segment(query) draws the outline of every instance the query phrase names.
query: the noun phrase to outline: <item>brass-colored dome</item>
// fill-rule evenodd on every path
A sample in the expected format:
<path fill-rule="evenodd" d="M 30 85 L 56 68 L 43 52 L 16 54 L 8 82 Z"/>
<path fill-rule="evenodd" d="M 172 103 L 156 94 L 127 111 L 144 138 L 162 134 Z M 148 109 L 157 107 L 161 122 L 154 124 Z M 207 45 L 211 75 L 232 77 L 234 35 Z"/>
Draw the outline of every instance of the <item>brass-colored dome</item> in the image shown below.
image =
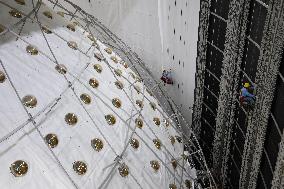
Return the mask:
<path fill-rule="evenodd" d="M 170 140 L 172 145 L 174 145 L 175 141 L 175 137 L 171 136 L 170 135 Z"/>
<path fill-rule="evenodd" d="M 137 85 L 135 85 L 134 88 L 139 95 L 141 92 L 141 90 L 139 86 Z"/>
<path fill-rule="evenodd" d="M 0 24 L 0 33 L 4 32 L 5 28 L 4 26 Z"/>
<path fill-rule="evenodd" d="M 111 56 L 111 60 L 115 63 L 118 63 L 118 61 L 117 57 L 113 56 Z"/>
<path fill-rule="evenodd" d="M 131 138 L 130 142 L 131 146 L 135 149 L 138 149 L 139 147 L 139 141 L 137 139 L 133 138 Z"/>
<path fill-rule="evenodd" d="M 21 160 L 16 160 L 18 161 L 13 162 L 10 167 L 10 170 L 12 174 L 16 177 L 20 177 L 25 175 L 28 171 L 28 165 L 25 161 Z"/>
<path fill-rule="evenodd" d="M 154 123 L 158 126 L 160 126 L 160 119 L 158 117 L 154 117 L 153 119 Z"/>
<path fill-rule="evenodd" d="M 184 160 L 188 160 L 189 156 L 185 154 L 182 154 L 181 156 Z"/>
<path fill-rule="evenodd" d="M 102 150 L 104 145 L 102 140 L 101 140 L 97 138 L 96 138 L 92 140 L 91 141 L 91 145 L 95 151 L 99 151 L 98 152 Z"/>
<path fill-rule="evenodd" d="M 137 75 L 135 80 L 140 83 L 144 80 L 140 77 L 138 76 Z"/>
<path fill-rule="evenodd" d="M 74 125 L 78 122 L 78 120 L 77 116 L 73 113 L 69 113 L 65 115 L 65 122 L 69 125 L 73 126 Z"/>
<path fill-rule="evenodd" d="M 31 45 L 28 45 L 26 48 L 27 53 L 28 53 L 32 55 L 38 55 L 38 51 L 37 48 Z"/>
<path fill-rule="evenodd" d="M 116 75 L 120 77 L 122 75 L 122 71 L 119 69 L 115 69 L 114 72 Z"/>
<path fill-rule="evenodd" d="M 95 58 L 99 61 L 102 61 L 104 58 L 102 54 L 98 53 L 94 53 Z"/>
<path fill-rule="evenodd" d="M 171 162 L 172 165 L 175 170 L 177 166 L 177 160 L 176 159 L 172 159 Z"/>
<path fill-rule="evenodd" d="M 45 136 L 45 140 L 47 144 L 48 144 L 50 148 L 53 148 L 57 146 L 59 141 L 58 142 L 58 137 L 56 135 L 51 133 L 52 134 L 48 134 Z"/>
<path fill-rule="evenodd" d="M 109 114 L 105 116 L 105 118 L 108 124 L 110 125 L 114 125 L 116 123 L 116 119 L 113 115 Z"/>
<path fill-rule="evenodd" d="M 98 73 L 101 73 L 102 71 L 102 66 L 100 64 L 96 64 L 95 63 L 94 68 Z"/>
<path fill-rule="evenodd" d="M 75 21 L 73 21 L 73 23 L 75 26 L 79 26 L 81 24 L 79 22 Z"/>
<path fill-rule="evenodd" d="M 186 179 L 185 181 L 185 185 L 187 189 L 191 189 L 192 187 L 192 182 L 190 180 Z"/>
<path fill-rule="evenodd" d="M 49 11 L 45 11 L 44 10 L 43 15 L 50 19 L 54 18 L 53 17 L 51 12 Z"/>
<path fill-rule="evenodd" d="M 160 140 L 158 139 L 153 139 L 153 142 L 156 148 L 160 150 L 161 149 L 161 145 L 162 145 Z"/>
<path fill-rule="evenodd" d="M 26 5 L 25 0 L 15 0 L 16 3 L 21 5 L 25 5 L 25 3 Z"/>
<path fill-rule="evenodd" d="M 87 36 L 91 41 L 96 43 L 96 38 L 90 34 L 87 35 Z"/>
<path fill-rule="evenodd" d="M 177 186 L 174 184 L 169 184 L 169 189 L 177 189 Z"/>
<path fill-rule="evenodd" d="M 124 177 L 128 176 L 129 172 L 129 167 L 124 163 L 120 165 L 118 169 L 119 173 L 122 177 Z"/>
<path fill-rule="evenodd" d="M 136 104 L 141 108 L 143 108 L 143 102 L 140 100 L 136 100 Z"/>
<path fill-rule="evenodd" d="M 65 65 L 61 64 L 59 64 L 55 66 L 56 71 L 57 71 L 61 74 L 66 74 L 67 73 L 67 69 Z"/>
<path fill-rule="evenodd" d="M 121 60 L 120 63 L 120 64 L 124 66 L 124 68 L 128 69 L 127 68 L 129 67 L 127 63 L 125 61 Z"/>
<path fill-rule="evenodd" d="M 75 50 L 79 49 L 78 48 L 78 47 L 77 43 L 73 41 L 69 41 L 68 43 L 67 41 L 67 45 L 71 48 Z"/>
<path fill-rule="evenodd" d="M 75 32 L 75 25 L 73 24 L 68 24 L 66 27 L 71 31 Z"/>
<path fill-rule="evenodd" d="M 112 54 L 112 49 L 110 48 L 106 48 L 105 50 L 108 54 Z"/>
<path fill-rule="evenodd" d="M 166 127 L 169 127 L 170 125 L 170 123 L 168 119 L 164 119 L 164 123 Z"/>
<path fill-rule="evenodd" d="M 79 175 L 84 175 L 87 171 L 87 167 L 86 163 L 85 163 L 81 161 L 77 161 L 73 163 L 73 170 Z"/>
<path fill-rule="evenodd" d="M 44 26 L 42 26 L 42 31 L 47 34 L 51 34 L 53 32 L 49 29 L 47 28 L 49 27 Z"/>
<path fill-rule="evenodd" d="M 57 14 L 63 17 L 65 16 L 65 13 L 61 11 L 58 11 Z"/>
<path fill-rule="evenodd" d="M 22 18 L 22 13 L 15 9 L 13 9 L 9 11 L 9 14 L 14 17 L 17 18 Z"/>
<path fill-rule="evenodd" d="M 37 100 L 35 96 L 31 95 L 27 95 L 22 98 L 22 102 L 26 107 L 33 108 L 37 105 Z"/>
<path fill-rule="evenodd" d="M 115 84 L 118 89 L 123 89 L 124 87 L 123 83 L 120 81 L 116 81 Z"/>
<path fill-rule="evenodd" d="M 0 71 L 0 83 L 2 83 L 6 80 L 6 76 L 5 76 L 4 72 Z"/>
<path fill-rule="evenodd" d="M 151 167 L 155 170 L 153 171 L 157 172 L 160 168 L 160 166 L 159 161 L 155 160 L 153 160 L 151 161 L 150 162 Z"/>
<path fill-rule="evenodd" d="M 136 79 L 136 77 L 134 73 L 130 72 L 129 73 L 133 79 Z"/>
<path fill-rule="evenodd" d="M 92 77 L 89 81 L 89 85 L 93 87 L 93 88 L 97 88 L 99 85 L 99 81 L 97 79 L 93 78 Z"/>
<path fill-rule="evenodd" d="M 155 112 L 156 108 L 156 104 L 153 102 L 148 103 L 150 104 L 151 107 Z"/>
<path fill-rule="evenodd" d="M 135 121 L 136 127 L 140 128 L 140 130 L 143 126 L 143 120 L 139 118 L 136 118 Z"/>
<path fill-rule="evenodd" d="M 80 99 L 86 104 L 90 104 L 91 102 L 91 97 L 87 94 L 83 93 L 85 94 L 81 94 L 80 97 Z"/>
<path fill-rule="evenodd" d="M 112 103 L 116 108 L 120 108 L 122 104 L 123 103 L 119 100 L 121 99 L 115 98 L 113 100 L 112 98 Z"/>

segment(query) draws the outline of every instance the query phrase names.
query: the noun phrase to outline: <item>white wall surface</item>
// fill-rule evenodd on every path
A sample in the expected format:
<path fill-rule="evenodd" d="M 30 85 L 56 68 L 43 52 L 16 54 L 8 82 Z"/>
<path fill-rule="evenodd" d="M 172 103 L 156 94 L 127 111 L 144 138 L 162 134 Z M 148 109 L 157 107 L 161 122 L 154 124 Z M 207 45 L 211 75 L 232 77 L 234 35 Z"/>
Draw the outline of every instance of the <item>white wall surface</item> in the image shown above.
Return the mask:
<path fill-rule="evenodd" d="M 188 121 L 191 122 L 191 115 L 192 111 L 188 108 L 193 106 L 195 79 L 197 47 L 198 31 L 200 0 L 109 0 L 89 0 L 75 0 L 71 0 L 76 4 L 96 17 L 113 32 L 126 42 L 142 59 L 148 68 L 152 71 L 154 76 L 159 79 L 163 69 L 172 69 L 175 83 L 174 86 L 167 86 L 167 90 L 177 104 L 180 105 L 182 112 Z"/>

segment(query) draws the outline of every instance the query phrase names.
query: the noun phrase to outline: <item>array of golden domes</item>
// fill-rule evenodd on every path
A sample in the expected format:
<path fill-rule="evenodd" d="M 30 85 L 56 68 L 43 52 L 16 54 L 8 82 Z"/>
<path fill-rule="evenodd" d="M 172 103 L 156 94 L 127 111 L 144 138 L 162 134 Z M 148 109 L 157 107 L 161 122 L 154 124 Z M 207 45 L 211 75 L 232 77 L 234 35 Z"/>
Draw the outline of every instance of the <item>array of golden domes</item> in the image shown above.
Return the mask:
<path fill-rule="evenodd" d="M 16 160 L 18 161 L 13 162 L 10 167 L 11 173 L 16 177 L 20 177 L 26 175 L 28 171 L 28 165 L 25 161 L 21 160 Z M 77 161 L 73 163 L 73 169 L 78 175 L 82 175 L 86 174 L 87 170 L 88 170 L 87 165 L 85 162 L 81 161 Z M 119 174 L 123 177 L 125 177 L 129 175 L 129 167 L 124 163 L 122 163 L 118 168 Z M 150 161 L 150 165 L 156 173 L 160 168 L 160 164 L 159 161 L 155 160 L 151 160 L 153 161 Z M 185 186 L 189 189 L 193 186 L 192 185 L 191 181 L 186 179 L 185 182 Z M 169 184 L 169 189 L 175 189 L 177 188 L 175 184 Z"/>
<path fill-rule="evenodd" d="M 17 160 L 11 164 L 10 169 L 12 174 L 16 177 L 20 177 L 26 175 L 29 169 L 28 163 L 22 160 Z M 75 161 L 73 164 L 73 170 L 79 175 L 83 175 L 87 173 L 88 169 L 87 163 L 83 161 Z M 57 135 L 53 133 L 49 133 L 44 138 L 47 145 L 51 148 L 56 148 L 59 144 L 59 140 Z M 28 94 L 22 98 L 23 105 L 29 108 L 33 108 L 37 106 L 38 102 L 35 96 Z M 74 113 L 67 113 L 64 118 L 66 123 L 71 126 L 75 126 L 79 122 L 77 115 Z M 98 138 L 91 139 L 91 146 L 96 152 L 100 152 L 104 147 L 104 143 L 102 139 Z M 119 164 L 118 171 L 121 177 L 127 177 L 130 173 L 130 169 L 125 162 Z M 80 99 L 84 104 L 88 105 L 92 103 L 92 97 L 88 94 L 84 93 L 80 95 Z M 117 121 L 115 116 L 112 114 L 105 115 L 105 120 L 108 125 L 115 125 Z M 38 55 L 39 51 L 34 45 L 28 45 L 26 48 L 26 52 L 31 55 Z M 55 69 L 59 74 L 67 74 L 67 67 L 63 64 L 56 64 Z M 140 146 L 139 140 L 133 136 L 129 141 L 130 146 L 134 149 L 137 150 Z M 160 168 L 160 162 L 157 160 L 151 160 L 149 163 L 154 172 L 158 172 Z M 115 56 L 111 56 L 110 58 L 115 64 L 120 63 L 124 68 L 128 68 L 128 64 L 122 60 L 120 60 Z M 95 78 L 89 78 L 89 85 L 93 88 L 99 88 L 99 81 Z M 122 101 L 116 97 L 111 100 L 114 107 L 118 108 L 122 108 Z M 23 14 L 15 9 L 13 9 L 8 13 L 12 16 L 18 18 L 22 18 Z M 180 143 L 182 142 L 182 138 L 178 136 L 170 136 L 169 139 L 172 145 L 174 145 L 176 140 Z M 139 117 L 135 119 L 135 124 L 139 129 L 143 129 L 143 119 Z M 160 150 L 162 146 L 162 141 L 156 137 L 153 141 L 155 147 Z M 68 41 L 67 44 L 71 49 L 77 50 L 79 45 L 74 41 Z M 73 22 L 68 24 L 66 26 L 70 31 L 75 32 L 77 23 Z M 97 73 L 102 73 L 103 69 L 100 64 L 94 64 L 93 68 L 95 69 Z M 44 33 L 51 34 L 52 30 L 47 26 L 42 26 L 41 28 Z M 49 11 L 44 11 L 43 15 L 49 19 L 53 19 L 53 14 Z M 101 53 L 95 53 L 94 55 L 99 62 L 105 59 Z M 0 70 L 0 83 L 5 82 L 6 76 L 4 72 Z M 114 84 L 119 89 L 124 89 L 124 84 L 118 80 Z M 114 73 L 120 78 L 123 74 L 121 69 L 115 68 Z M 153 121 L 155 125 L 160 126 L 161 122 L 159 117 L 154 117 Z M 143 100 L 136 100 L 136 105 L 142 109 L 144 105 Z M 176 159 L 171 159 L 172 168 L 176 169 L 178 164 Z M 130 72 L 131 77 L 136 81 L 141 82 L 141 78 Z M 149 102 L 149 106 L 155 111 L 157 109 L 157 105 L 153 102 Z M 97 43 L 96 38 L 89 34 L 87 37 L 95 44 Z M 135 91 L 139 94 L 141 93 L 141 89 L 138 85 L 134 85 Z M 114 51 L 110 48 L 105 48 L 104 51 L 111 55 Z M 186 179 L 185 183 L 187 188 L 191 188 L 191 181 Z M 14 0 L 21 5 L 25 5 L 25 0 Z M 169 128 L 170 124 L 168 119 L 164 119 L 165 126 Z M 178 187 L 173 183 L 169 185 L 169 189 L 175 189 Z M 58 10 L 57 14 L 64 17 L 65 13 Z M 0 33 L 4 31 L 4 26 L 0 25 Z M 150 91 L 146 90 L 151 95 Z"/>

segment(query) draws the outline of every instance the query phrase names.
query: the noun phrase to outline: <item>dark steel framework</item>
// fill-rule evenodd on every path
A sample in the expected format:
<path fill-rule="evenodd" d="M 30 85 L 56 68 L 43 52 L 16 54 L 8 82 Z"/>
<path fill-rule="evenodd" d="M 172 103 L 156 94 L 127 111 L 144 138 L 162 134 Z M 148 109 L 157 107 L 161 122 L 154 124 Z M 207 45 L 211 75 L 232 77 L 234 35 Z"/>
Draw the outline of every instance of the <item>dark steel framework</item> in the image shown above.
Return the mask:
<path fill-rule="evenodd" d="M 284 112 L 280 110 L 284 106 L 283 62 L 279 69 L 282 56 L 284 34 L 283 29 L 283 0 L 202 0 L 201 5 L 197 66 L 194 113 L 195 129 L 209 165 L 222 188 L 245 188 L 249 189 L 260 188 L 271 188 L 274 179 L 274 186 L 280 186 L 281 161 L 282 153 L 279 142 L 283 142 Z M 239 92 L 244 81 L 249 82 L 254 88 L 257 96 L 256 107 L 253 111 L 248 112 L 239 104 Z"/>

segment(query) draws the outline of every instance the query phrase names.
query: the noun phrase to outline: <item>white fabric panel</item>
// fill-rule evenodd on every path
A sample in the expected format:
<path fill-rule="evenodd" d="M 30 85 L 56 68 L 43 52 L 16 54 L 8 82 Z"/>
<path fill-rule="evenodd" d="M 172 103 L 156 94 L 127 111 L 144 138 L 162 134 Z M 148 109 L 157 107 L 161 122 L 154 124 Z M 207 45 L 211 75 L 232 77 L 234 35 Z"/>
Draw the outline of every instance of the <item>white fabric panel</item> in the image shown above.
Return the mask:
<path fill-rule="evenodd" d="M 196 60 L 199 18 L 200 0 L 173 0 L 169 1 L 161 0 L 90 0 L 90 4 L 88 0 L 71 0 L 85 10 L 96 17 L 112 31 L 125 41 L 140 56 L 158 81 L 161 76 L 163 69 L 172 69 L 174 80 L 174 86 L 166 86 L 166 89 L 170 94 L 177 105 L 179 105 L 182 112 L 189 123 L 191 122 L 191 109 L 188 108 L 193 106 L 193 102 L 195 83 Z"/>
<path fill-rule="evenodd" d="M 40 23 L 47 25 L 52 29 L 53 33 L 46 36 L 59 64 L 64 64 L 68 71 L 66 78 L 73 83 L 75 94 L 70 88 L 66 90 L 69 84 L 55 69 L 55 63 L 43 54 L 53 58 L 42 35 L 36 22 L 27 19 L 22 34 L 22 39 L 17 40 L 10 32 L 0 37 L 0 58 L 3 63 L 4 67 L 0 66 L 1 71 L 6 70 L 20 97 L 30 94 L 36 96 L 38 103 L 35 108 L 27 108 L 28 112 L 33 116 L 40 132 L 43 136 L 51 132 L 58 136 L 59 144 L 52 150 L 70 177 L 80 189 L 98 188 L 111 170 L 116 156 L 121 153 L 130 136 L 131 131 L 125 122 L 134 113 L 138 112 L 138 106 L 130 102 L 138 99 L 142 100 L 143 95 L 136 92 L 130 84 L 136 81 L 129 75 L 132 70 L 124 68 L 121 64 L 116 64 L 110 59 L 110 55 L 103 51 L 104 56 L 113 68 L 109 68 L 107 64 L 94 58 L 93 53 L 99 51 L 93 47 L 87 54 L 89 58 L 79 51 L 86 52 L 92 43 L 87 37 L 87 33 L 77 26 L 75 33 L 66 28 L 68 22 L 54 12 L 52 21 L 41 14 L 46 10 L 51 10 L 44 6 L 39 9 Z M 74 188 L 70 180 L 58 164 L 55 158 L 32 123 L 28 123 L 25 127 L 10 137 L 6 137 L 13 130 L 27 122 L 28 116 L 16 95 L 7 77 L 5 82 L 0 84 L 0 126 L 0 188 L 7 189 L 48 189 L 52 188 L 57 189 Z M 163 122 L 167 116 L 158 104 L 156 112 L 150 107 L 149 102 L 159 103 L 156 99 L 145 92 L 146 96 L 149 100 L 144 99 L 144 107 L 141 113 L 144 121 L 144 127 L 137 130 L 134 136 L 141 143 L 138 151 L 128 147 L 122 159 L 128 166 L 131 174 L 135 177 L 128 176 L 122 179 L 116 167 L 112 178 L 103 188 L 131 189 L 140 188 L 136 181 L 145 189 L 158 188 L 167 188 L 169 184 L 175 182 L 179 188 L 179 184 L 171 172 L 180 180 L 182 173 L 182 168 L 178 166 L 175 172 L 172 167 L 170 161 L 174 157 L 182 164 L 183 144 L 176 142 L 172 146 L 169 136 L 179 136 L 173 125 L 167 128 Z M 10 164 L 17 160 L 25 160 L 29 166 L 28 173 L 22 177 L 14 177 L 9 170 Z M 19 20 L 7 15 L 10 9 L 0 4 L 0 24 L 8 26 Z M 114 84 L 116 80 L 112 73 L 114 67 L 121 69 L 124 77 L 128 78 L 130 82 L 123 78 L 119 78 L 124 84 L 126 92 L 130 100 L 123 91 L 116 88 Z M 76 161 L 84 161 L 88 167 L 87 173 L 81 176 L 77 175 L 72 168 L 72 163 Z M 67 125 L 63 117 L 68 113 L 76 113 L 79 122 L 74 126 Z M 94 151 L 90 143 L 93 138 L 100 138 L 104 143 L 104 148 L 99 152 Z M 89 105 L 82 105 L 76 96 L 86 92 L 91 96 L 93 102 Z M 196 178 L 195 171 L 186 164 L 182 180 Z M 33 56 L 26 52 L 27 41 L 38 48 L 40 54 Z M 26 13 L 31 10 L 31 1 L 27 1 L 27 6 L 19 6 L 13 0 L 8 3 Z M 113 126 L 109 126 L 103 116 L 110 113 L 116 116 L 117 123 Z M 150 166 L 150 160 L 162 160 L 160 170 L 155 174 Z M 97 89 L 90 88 L 88 82 L 93 76 L 101 82 Z M 111 100 L 117 96 L 122 102 L 122 106 L 119 110 L 113 106 Z M 79 50 L 72 50 L 63 39 L 77 42 Z M 163 143 L 161 150 L 157 150 L 152 141 L 157 136 Z M 99 63 L 103 69 L 101 75 L 94 70 L 93 65 Z M 162 124 L 158 127 L 152 121 L 155 116 L 160 118 Z M 50 112 L 47 107 L 51 106 L 61 94 L 61 99 Z M 135 128 L 134 121 L 137 115 L 131 119 L 130 127 Z M 102 49 L 107 48 L 103 43 L 97 42 Z M 138 82 L 138 86 L 143 90 L 144 84 Z M 168 170 L 162 163 L 167 163 Z M 86 70 L 85 66 L 90 63 Z M 79 81 L 73 77 L 77 77 Z"/>

